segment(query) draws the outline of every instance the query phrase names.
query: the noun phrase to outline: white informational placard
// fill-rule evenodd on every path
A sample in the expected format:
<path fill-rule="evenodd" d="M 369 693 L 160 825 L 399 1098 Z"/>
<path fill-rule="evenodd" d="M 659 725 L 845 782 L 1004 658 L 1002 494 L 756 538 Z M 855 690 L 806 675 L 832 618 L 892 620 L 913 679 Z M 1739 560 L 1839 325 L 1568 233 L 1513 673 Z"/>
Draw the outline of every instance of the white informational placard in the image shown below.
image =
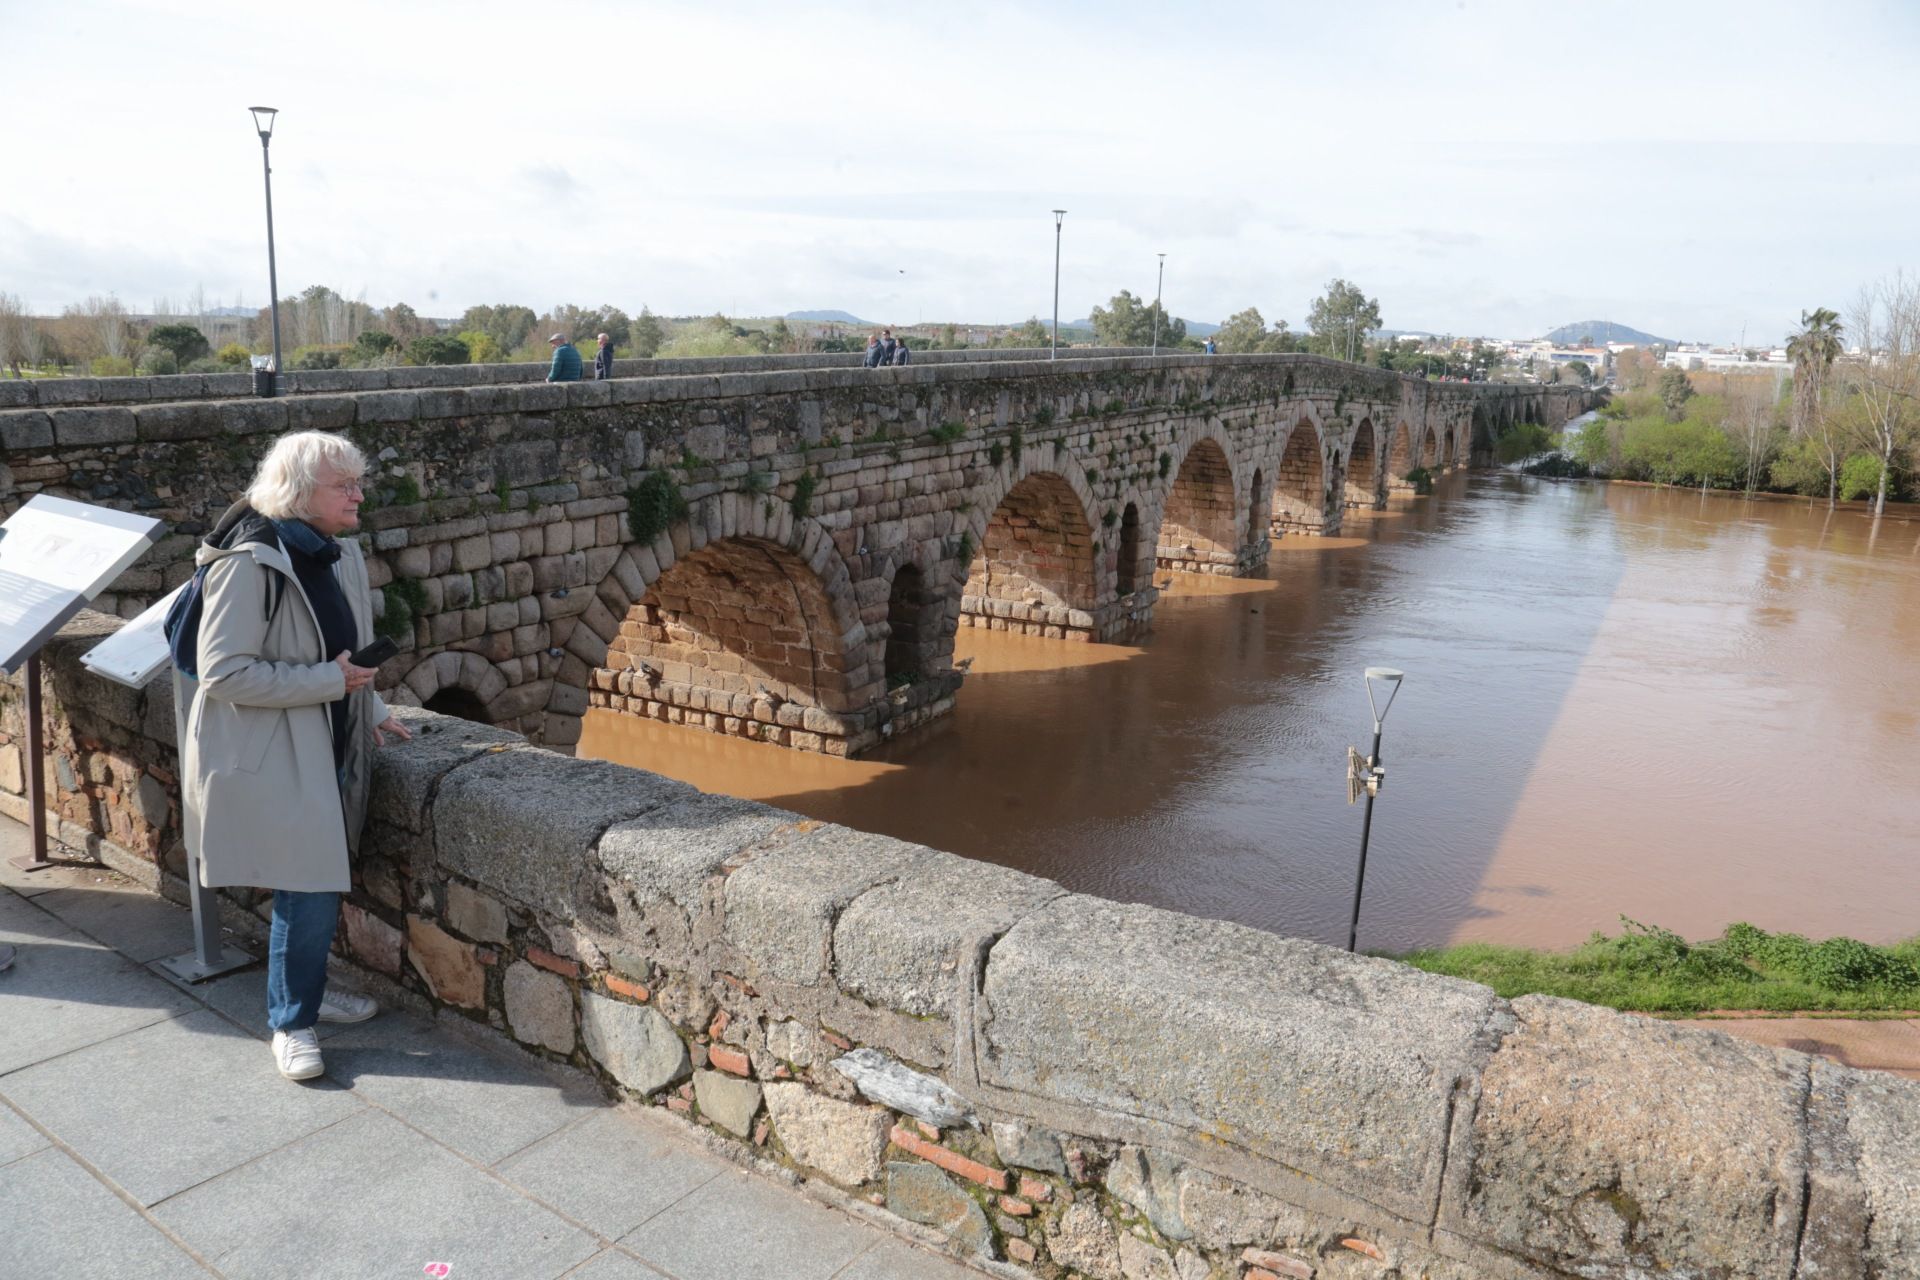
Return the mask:
<path fill-rule="evenodd" d="M 129 567 L 162 535 L 163 525 L 157 519 L 40 494 L 32 498 L 0 526 L 0 671 L 12 673 L 88 602 Z"/>
<path fill-rule="evenodd" d="M 187 584 L 182 584 L 81 657 L 82 664 L 94 674 L 134 688 L 142 688 L 172 660 L 164 630 L 166 614 Z"/>

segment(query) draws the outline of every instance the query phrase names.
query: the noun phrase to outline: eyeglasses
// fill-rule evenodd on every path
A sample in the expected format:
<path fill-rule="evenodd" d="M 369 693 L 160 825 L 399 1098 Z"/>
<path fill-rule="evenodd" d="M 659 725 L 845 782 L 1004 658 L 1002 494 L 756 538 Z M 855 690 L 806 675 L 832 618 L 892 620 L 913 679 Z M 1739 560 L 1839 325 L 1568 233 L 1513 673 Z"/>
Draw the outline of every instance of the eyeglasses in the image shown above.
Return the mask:
<path fill-rule="evenodd" d="M 364 491 L 360 480 L 351 480 L 326 484 L 318 487 L 334 490 L 348 496 L 357 495 L 364 496 Z"/>

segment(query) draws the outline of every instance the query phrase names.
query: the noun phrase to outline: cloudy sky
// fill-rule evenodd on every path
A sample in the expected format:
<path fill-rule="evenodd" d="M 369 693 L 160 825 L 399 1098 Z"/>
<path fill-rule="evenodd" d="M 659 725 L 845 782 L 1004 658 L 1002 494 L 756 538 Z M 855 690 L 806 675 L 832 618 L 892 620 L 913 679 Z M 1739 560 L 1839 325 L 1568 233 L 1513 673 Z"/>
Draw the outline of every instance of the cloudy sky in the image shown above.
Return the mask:
<path fill-rule="evenodd" d="M 1507 3 L 1472 0 L 1289 5 L 730 3 L 423 4 L 405 0 L 207 6 L 203 0 L 0 0 L 6 198 L 0 201 L 0 287 L 42 312 L 109 291 L 138 311 L 201 286 L 217 301 L 261 305 L 267 296 L 259 156 L 246 105 L 277 105 L 275 215 L 282 294 L 316 283 L 440 316 L 483 302 L 609 304 L 670 314 L 841 308 L 871 319 L 1013 321 L 1052 311 L 1053 207 L 1066 207 L 1060 310 L 1070 320 L 1122 287 L 1151 294 L 1156 251 L 1167 253 L 1166 300 L 1173 313 L 1210 322 L 1250 305 L 1297 325 L 1327 279 L 1344 275 L 1378 297 L 1388 327 L 1525 337 L 1572 320 L 1611 319 L 1679 339 L 1775 341 L 1806 307 L 1843 307 L 1861 283 L 1920 261 L 1920 3 Z"/>

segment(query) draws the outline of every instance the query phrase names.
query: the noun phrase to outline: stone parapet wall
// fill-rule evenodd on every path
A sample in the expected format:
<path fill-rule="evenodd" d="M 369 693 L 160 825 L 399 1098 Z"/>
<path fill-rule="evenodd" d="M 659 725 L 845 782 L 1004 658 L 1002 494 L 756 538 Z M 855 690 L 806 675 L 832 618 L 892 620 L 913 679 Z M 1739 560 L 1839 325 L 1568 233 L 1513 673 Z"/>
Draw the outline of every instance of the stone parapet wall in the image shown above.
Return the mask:
<path fill-rule="evenodd" d="M 65 407 L 79 405 L 157 403 L 248 398 L 255 395 L 251 371 L 229 374 L 193 374 L 106 378 L 0 379 L 0 409 Z M 330 370 L 286 371 L 279 381 L 281 395 L 325 395 L 375 391 L 543 383 L 551 365 L 542 362 Z M 762 356 L 619 359 L 614 364 L 615 379 L 787 371 L 801 369 L 864 367 L 862 354 L 821 352 Z M 913 363 L 934 365 L 1050 359 L 1049 349 L 981 349 L 914 351 Z M 1061 348 L 1080 357 L 1113 358 L 1147 355 L 1145 348 Z"/>
<path fill-rule="evenodd" d="M 499 730 L 406 710 L 417 740 L 379 753 L 369 835 L 342 927 L 344 953 L 381 995 L 506 1036 L 530 1053 L 594 1072 L 608 1091 L 673 1109 L 815 1180 L 946 1232 L 960 1251 L 1011 1260 L 1046 1278 L 1253 1277 L 1636 1280 L 1652 1274 L 1735 1280 L 1920 1276 L 1920 1084 L 1552 998 L 1500 999 L 1483 987 L 1244 928 L 1070 893 L 1047 881 L 602 763 L 566 759 Z M 81 674 L 76 656 L 116 624 L 89 614 L 48 652 L 54 801 L 67 835 L 149 882 L 178 867 L 171 696 L 164 681 L 136 694 Z M 20 703 L 16 685 L 0 690 L 0 784 L 12 784 Z M 230 909 L 257 926 L 263 904 L 242 891 Z M 0 807 L 21 809 L 17 783 Z"/>

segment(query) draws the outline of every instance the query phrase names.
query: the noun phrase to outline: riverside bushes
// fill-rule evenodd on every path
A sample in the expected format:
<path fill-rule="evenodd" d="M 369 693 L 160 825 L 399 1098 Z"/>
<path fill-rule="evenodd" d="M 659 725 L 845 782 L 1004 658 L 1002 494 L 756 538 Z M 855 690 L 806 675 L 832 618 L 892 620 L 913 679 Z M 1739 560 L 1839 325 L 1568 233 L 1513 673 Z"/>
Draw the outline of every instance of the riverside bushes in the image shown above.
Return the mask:
<path fill-rule="evenodd" d="M 1561 953 L 1477 942 L 1414 952 L 1401 958 L 1416 968 L 1485 983 L 1503 997 L 1536 994 L 1555 995 L 1628 1011 L 1689 1014 L 1717 1008 L 1763 1009 L 1782 1012 L 1804 1010 L 1906 1010 L 1920 1008 L 1920 937 L 1890 946 L 1875 946 L 1842 936 L 1815 943 L 1798 934 L 1770 932 L 1740 921 L 1728 926 L 1720 938 L 1691 944 L 1672 931 L 1622 918 L 1622 932 L 1613 935 L 1597 932 L 1573 950 Z"/>

